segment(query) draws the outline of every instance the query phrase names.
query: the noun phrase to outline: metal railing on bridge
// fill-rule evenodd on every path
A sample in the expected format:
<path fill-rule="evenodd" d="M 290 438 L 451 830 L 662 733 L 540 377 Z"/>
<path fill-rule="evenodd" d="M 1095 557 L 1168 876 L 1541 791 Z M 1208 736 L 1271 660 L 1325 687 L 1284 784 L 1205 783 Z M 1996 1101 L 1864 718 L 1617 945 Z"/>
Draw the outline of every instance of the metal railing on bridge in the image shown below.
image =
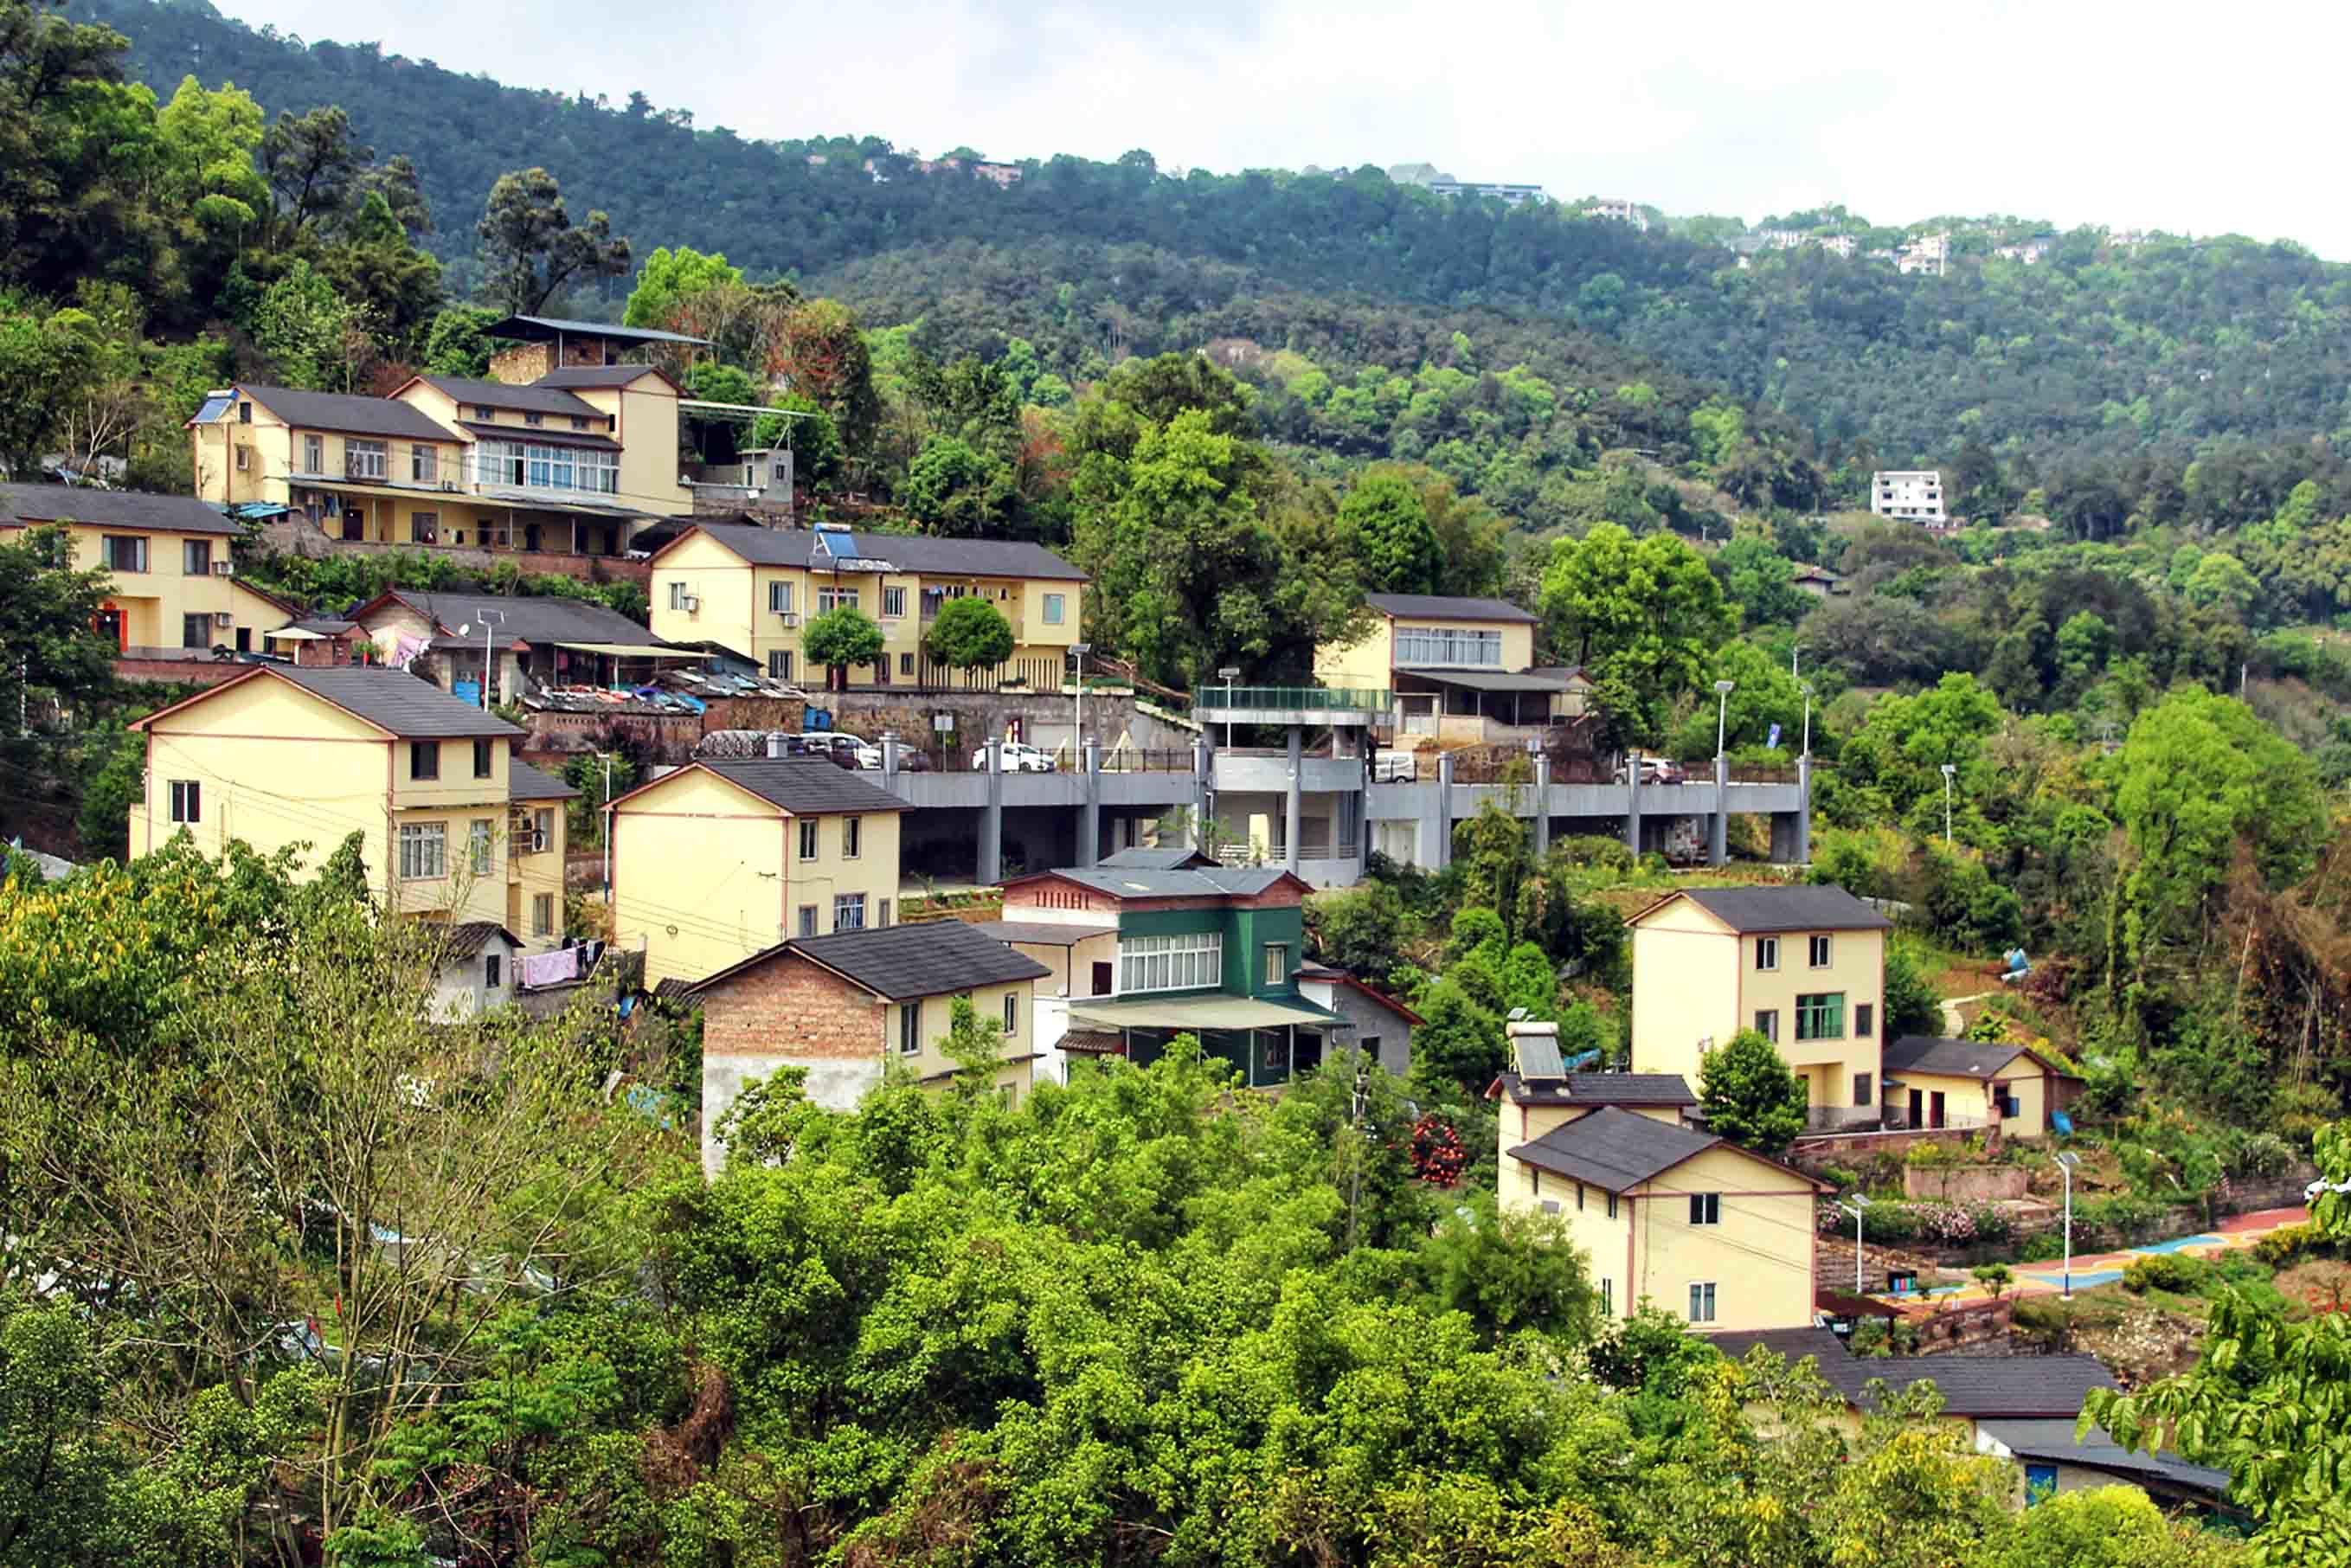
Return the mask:
<path fill-rule="evenodd" d="M 1384 689 L 1295 686 L 1201 686 L 1192 694 L 1195 713 L 1204 710 L 1247 712 L 1305 711 L 1385 714 L 1391 704 L 1391 694 Z"/>

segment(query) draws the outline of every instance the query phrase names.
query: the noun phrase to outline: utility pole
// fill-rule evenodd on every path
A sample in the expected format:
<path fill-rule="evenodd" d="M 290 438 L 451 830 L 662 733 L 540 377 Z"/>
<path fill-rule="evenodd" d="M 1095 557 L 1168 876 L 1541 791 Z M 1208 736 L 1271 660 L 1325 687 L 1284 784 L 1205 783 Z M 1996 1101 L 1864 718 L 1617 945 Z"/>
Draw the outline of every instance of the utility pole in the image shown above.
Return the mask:
<path fill-rule="evenodd" d="M 1855 1222 L 1855 1292 L 1857 1297 L 1865 1295 L 1863 1253 L 1863 1227 L 1864 1214 L 1871 1200 L 1857 1191 L 1849 1203 L 1840 1203 L 1839 1207 L 1853 1217 Z"/>
<path fill-rule="evenodd" d="M 604 808 L 601 822 L 603 843 L 603 890 L 606 907 L 607 925 L 611 925 L 612 892 L 611 874 L 612 844 L 611 841 L 612 824 L 611 814 L 611 756 L 608 750 L 603 757 Z"/>
<path fill-rule="evenodd" d="M 1367 1135 L 1363 1126 L 1367 1103 L 1367 1071 L 1359 1056 L 1352 1098 L 1348 1133 L 1351 1147 L 1352 1172 L 1350 1187 L 1347 1249 L 1351 1254 L 1356 1245 L 1362 1169 Z"/>
<path fill-rule="evenodd" d="M 2070 1302 L 2072 1299 L 2071 1281 L 2071 1177 L 2080 1156 L 2069 1152 L 2062 1152 L 2054 1156 L 2064 1176 L 2064 1268 L 2061 1300 Z"/>

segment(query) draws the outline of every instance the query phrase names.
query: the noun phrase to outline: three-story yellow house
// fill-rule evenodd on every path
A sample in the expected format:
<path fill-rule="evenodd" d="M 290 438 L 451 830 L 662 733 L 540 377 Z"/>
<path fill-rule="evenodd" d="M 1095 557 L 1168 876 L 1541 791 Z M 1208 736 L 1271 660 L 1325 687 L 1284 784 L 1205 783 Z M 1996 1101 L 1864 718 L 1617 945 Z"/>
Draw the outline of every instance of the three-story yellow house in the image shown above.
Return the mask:
<path fill-rule="evenodd" d="M 652 555 L 652 625 L 654 636 L 673 643 L 716 642 L 751 660 L 775 678 L 819 683 L 824 672 L 810 668 L 801 639 L 809 619 L 846 603 L 880 626 L 885 647 L 879 662 L 849 670 L 851 685 L 925 690 L 990 689 L 1013 683 L 1045 691 L 1060 690 L 1079 630 L 1083 572 L 1039 545 L 1019 542 L 870 534 L 830 527 L 804 530 L 698 522 Z M 935 665 L 925 653 L 925 637 L 946 602 L 973 596 L 993 603 L 1012 627 L 1014 652 L 1002 664 L 972 672 Z"/>
<path fill-rule="evenodd" d="M 565 801 L 577 791 L 511 756 L 522 730 L 402 671 L 357 666 L 314 667 L 266 664 L 135 722 L 147 743 L 144 790 L 130 814 L 130 852 L 143 855 L 185 831 L 207 855 L 238 841 L 265 854 L 299 844 L 301 864 L 313 869 L 353 833 L 360 834 L 368 883 L 389 911 L 455 924 L 495 922 L 534 953 L 558 945 L 563 935 Z"/>
<path fill-rule="evenodd" d="M 1634 975 L 1631 1064 L 1635 1072 L 1673 1072 L 1698 1084 L 1702 1057 L 1747 1028 L 1763 1033 L 1805 1085 L 1813 1125 L 1824 1129 L 1880 1116 L 1886 916 L 1840 887 L 1792 885 L 1683 889 L 1631 916 Z"/>
<path fill-rule="evenodd" d="M 0 484 L 0 542 L 16 542 L 34 528 L 56 526 L 65 529 L 74 570 L 105 569 L 112 580 L 95 628 L 123 660 L 209 656 L 214 649 L 259 653 L 269 632 L 297 610 L 236 579 L 230 547 L 244 530 L 217 510 L 192 498 L 48 485 Z"/>

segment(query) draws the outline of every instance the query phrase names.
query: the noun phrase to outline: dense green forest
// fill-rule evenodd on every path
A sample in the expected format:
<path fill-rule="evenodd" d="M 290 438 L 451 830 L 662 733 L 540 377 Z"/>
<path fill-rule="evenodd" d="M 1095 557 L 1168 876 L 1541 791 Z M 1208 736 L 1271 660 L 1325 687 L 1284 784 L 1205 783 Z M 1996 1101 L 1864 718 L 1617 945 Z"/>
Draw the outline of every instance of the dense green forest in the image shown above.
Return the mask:
<path fill-rule="evenodd" d="M 509 89 L 361 45 L 281 38 L 223 18 L 206 3 L 79 0 L 72 13 L 112 24 L 133 37 L 132 73 L 166 97 L 187 74 L 256 89 L 276 111 L 342 106 L 361 140 L 413 158 L 440 228 L 427 242 L 445 262 L 465 264 L 472 249 L 469 219 L 517 147 L 623 232 L 723 253 L 758 276 L 789 275 L 829 289 L 838 275 L 896 252 L 1065 244 L 1070 270 L 1050 275 L 1086 297 L 1085 332 L 1048 368 L 1071 375 L 1087 347 L 1110 353 L 1187 305 L 1101 263 L 1129 245 L 1232 269 L 1243 291 L 1363 297 L 1442 310 L 1483 308 L 1586 329 L 1801 423 L 1831 461 L 1897 466 L 1951 461 L 1970 440 L 2013 458 L 2124 450 L 2151 440 L 2329 435 L 2351 423 L 2344 391 L 2351 361 L 2351 273 L 2290 245 L 2162 240 L 2126 252 L 2076 232 L 2037 267 L 1963 256 L 1948 277 L 1898 277 L 1889 267 L 1805 250 L 1771 255 L 1743 273 L 1719 245 L 1536 209 L 1443 201 L 1368 168 L 1337 178 L 1270 172 L 1164 177 L 1143 152 L 1107 164 L 1061 156 L 1031 162 L 1009 191 L 964 176 L 922 175 L 876 136 L 758 142 L 615 88 L 611 98 Z"/>

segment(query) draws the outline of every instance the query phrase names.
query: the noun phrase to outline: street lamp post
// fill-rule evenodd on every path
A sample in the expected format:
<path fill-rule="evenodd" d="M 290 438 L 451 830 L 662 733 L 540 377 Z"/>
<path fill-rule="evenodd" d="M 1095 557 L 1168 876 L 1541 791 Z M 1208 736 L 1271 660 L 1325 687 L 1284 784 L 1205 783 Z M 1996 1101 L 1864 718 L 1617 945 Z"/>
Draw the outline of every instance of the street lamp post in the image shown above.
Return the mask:
<path fill-rule="evenodd" d="M 1813 688 L 1810 683 L 1802 683 L 1801 687 L 1804 699 L 1803 740 L 1802 756 L 1809 757 L 1810 712 L 1813 695 Z"/>
<path fill-rule="evenodd" d="M 479 705 L 486 713 L 491 706 L 490 696 L 492 653 L 492 622 L 504 622 L 505 612 L 477 606 L 477 614 L 483 628 L 485 660 Z M 470 624 L 461 624 L 458 632 L 461 636 L 471 635 Z"/>
<path fill-rule="evenodd" d="M 1871 1200 L 1857 1191 L 1849 1202 L 1841 1202 L 1839 1206 L 1842 1211 L 1852 1216 L 1855 1222 L 1855 1293 L 1857 1297 L 1864 1295 L 1863 1233 L 1864 1214 Z"/>
<path fill-rule="evenodd" d="M 2070 1152 L 2060 1152 L 2053 1157 L 2064 1174 L 2064 1252 L 2062 1301 L 2072 1301 L 2071 1286 L 2071 1177 L 2080 1156 Z"/>
<path fill-rule="evenodd" d="M 1950 846 L 1952 840 L 1952 783 L 1956 769 L 1953 764 L 1944 763 L 1940 768 L 1944 786 L 1946 829 L 1945 836 L 1947 848 Z"/>
<path fill-rule="evenodd" d="M 1227 748 L 1230 750 L 1232 744 L 1233 725 L 1231 717 L 1233 684 L 1241 673 L 1238 666 L 1223 666 L 1217 673 L 1225 685 L 1226 701 L 1225 706 L 1228 713 Z"/>
<path fill-rule="evenodd" d="M 1080 642 L 1071 645 L 1076 663 L 1075 706 L 1073 723 L 1072 769 L 1081 769 L 1084 765 L 1082 751 L 1082 719 L 1083 659 L 1091 650 L 1091 643 Z"/>
<path fill-rule="evenodd" d="M 1792 645 L 1791 657 L 1791 670 L 1792 677 L 1800 677 L 1799 662 L 1801 652 L 1809 651 L 1809 644 L 1795 643 Z"/>
<path fill-rule="evenodd" d="M 1716 682 L 1713 686 L 1719 696 L 1718 739 L 1717 758 L 1721 758 L 1725 752 L 1728 695 L 1735 689 L 1735 683 L 1726 678 Z"/>

